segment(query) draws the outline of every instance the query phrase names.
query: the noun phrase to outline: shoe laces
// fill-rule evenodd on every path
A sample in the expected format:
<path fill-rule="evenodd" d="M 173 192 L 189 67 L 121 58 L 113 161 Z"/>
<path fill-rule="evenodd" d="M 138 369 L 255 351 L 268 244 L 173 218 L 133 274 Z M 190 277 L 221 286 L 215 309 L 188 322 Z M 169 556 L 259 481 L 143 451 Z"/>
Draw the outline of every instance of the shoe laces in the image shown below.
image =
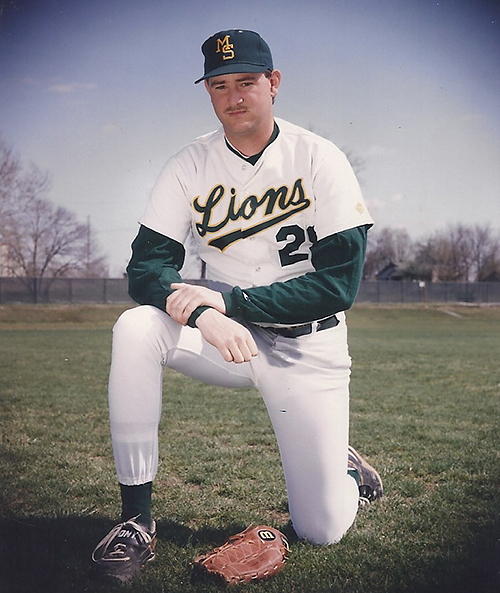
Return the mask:
<path fill-rule="evenodd" d="M 111 530 L 97 545 L 92 554 L 92 560 L 95 562 L 107 556 L 118 559 L 127 557 L 127 545 L 123 542 L 116 542 L 114 546 L 110 549 L 113 542 L 119 535 L 122 530 L 127 526 L 132 530 L 133 534 L 132 536 L 139 544 L 150 545 L 153 539 L 152 534 L 139 524 L 135 522 L 136 517 L 127 521 L 117 524 Z"/>
<path fill-rule="evenodd" d="M 362 506 L 366 504 L 370 504 L 373 499 L 374 490 L 373 489 L 370 485 L 366 484 L 363 484 L 359 486 L 359 499 L 365 501 Z"/>
<path fill-rule="evenodd" d="M 368 498 L 363 496 L 359 496 L 358 499 L 358 507 L 363 507 L 367 506 L 371 504 L 371 502 Z"/>

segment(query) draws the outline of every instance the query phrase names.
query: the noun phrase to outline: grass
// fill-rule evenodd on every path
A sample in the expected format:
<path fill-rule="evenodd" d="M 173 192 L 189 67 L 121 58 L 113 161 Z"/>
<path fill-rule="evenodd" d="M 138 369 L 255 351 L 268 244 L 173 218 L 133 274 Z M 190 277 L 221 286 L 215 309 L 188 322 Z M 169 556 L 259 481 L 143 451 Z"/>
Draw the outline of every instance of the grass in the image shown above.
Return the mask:
<path fill-rule="evenodd" d="M 378 468 L 384 480 L 386 498 L 359 513 L 353 527 L 338 545 L 319 548 L 295 539 L 289 523 L 286 498 L 278 452 L 266 412 L 258 394 L 254 390 L 236 391 L 209 387 L 167 370 L 168 396 L 164 398 L 160 443 L 160 469 L 154 492 L 155 517 L 159 518 L 158 558 L 128 587 L 110 587 L 94 579 L 89 560 L 93 547 L 119 516 L 119 502 L 109 437 L 106 391 L 110 357 L 110 330 L 121 306 L 0 307 L 0 593 L 88 591 L 209 592 L 221 590 L 217 585 L 190 581 L 190 562 L 199 553 L 209 550 L 252 522 L 270 524 L 285 531 L 292 541 L 292 555 L 284 571 L 271 581 L 245 586 L 249 592 L 334 593 L 473 592 L 493 593 L 499 589 L 500 559 L 498 505 L 499 478 L 500 308 L 462 307 L 391 307 L 359 305 L 349 313 L 351 355 L 353 359 L 351 419 L 351 441 Z"/>

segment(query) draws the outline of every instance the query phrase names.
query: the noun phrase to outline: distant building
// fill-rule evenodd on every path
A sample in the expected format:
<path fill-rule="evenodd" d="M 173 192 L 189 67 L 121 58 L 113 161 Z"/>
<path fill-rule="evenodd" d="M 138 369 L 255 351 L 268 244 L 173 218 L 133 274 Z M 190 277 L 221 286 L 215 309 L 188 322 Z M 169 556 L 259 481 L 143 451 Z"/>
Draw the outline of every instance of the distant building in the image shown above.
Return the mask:
<path fill-rule="evenodd" d="M 485 282 L 500 282 L 500 271 L 496 270 L 495 269 L 492 273 L 485 277 L 482 281 Z"/>
<path fill-rule="evenodd" d="M 390 262 L 376 274 L 376 279 L 379 281 L 401 281 L 410 279 L 410 276 L 401 265 L 396 264 L 392 262 Z"/>

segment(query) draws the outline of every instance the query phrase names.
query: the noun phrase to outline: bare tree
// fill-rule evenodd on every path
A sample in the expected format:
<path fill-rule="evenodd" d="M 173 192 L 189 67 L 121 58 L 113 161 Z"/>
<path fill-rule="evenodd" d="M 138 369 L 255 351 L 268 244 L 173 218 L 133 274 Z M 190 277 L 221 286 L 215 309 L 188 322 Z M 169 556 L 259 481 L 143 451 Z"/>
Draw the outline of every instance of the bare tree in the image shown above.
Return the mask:
<path fill-rule="evenodd" d="M 471 257 L 476 281 L 482 282 L 494 278 L 500 278 L 500 237 L 494 235 L 489 225 L 484 226 L 476 225 L 471 228 Z"/>
<path fill-rule="evenodd" d="M 413 271 L 421 279 L 432 281 L 456 281 L 461 279 L 455 267 L 452 245 L 449 239 L 441 234 L 437 233 L 425 241 L 417 243 L 416 250 L 416 254 L 412 266 Z"/>
<path fill-rule="evenodd" d="M 51 181 L 49 173 L 40 171 L 35 165 L 31 165 L 28 170 L 24 171 L 19 158 L 14 152 L 12 148 L 6 144 L 0 135 L 0 240 L 5 237 L 5 233 L 15 225 L 15 218 L 27 208 L 32 199 L 44 196 L 50 188 Z"/>
<path fill-rule="evenodd" d="M 54 205 L 47 197 L 51 184 L 51 179 L 49 174 L 32 165 L 26 170 L 22 168 L 19 160 L 0 139 L 0 255 L 3 259 L 0 268 L 7 275 L 21 278 L 31 292 L 36 303 L 41 289 L 46 291 L 54 279 L 65 276 L 101 276 L 107 274 L 105 258 L 99 256 L 95 241 L 92 236 L 90 226 L 79 223 L 74 214 L 64 208 Z"/>
<path fill-rule="evenodd" d="M 364 277 L 368 278 L 372 277 L 383 268 L 390 263 L 398 264 L 404 266 L 409 262 L 413 252 L 413 243 L 407 231 L 403 229 L 393 229 L 386 227 L 369 235 L 364 271 Z"/>
<path fill-rule="evenodd" d="M 76 257 L 77 247 L 81 248 L 86 236 L 86 227 L 76 222 L 73 214 L 61 207 L 55 207 L 47 200 L 36 198 L 30 203 L 28 208 L 18 213 L 15 219 L 15 225 L 10 230 L 8 237 L 8 242 L 11 249 L 12 267 L 13 274 L 20 276 L 42 277 L 46 276 L 55 277 L 63 276 L 80 264 Z"/>
<path fill-rule="evenodd" d="M 459 225 L 449 226 L 446 230 L 437 232 L 424 242 L 418 244 L 414 262 L 417 269 L 428 274 L 433 281 L 483 281 L 500 274 L 500 239 L 494 235 L 488 226 L 467 226 Z"/>
<path fill-rule="evenodd" d="M 18 190 L 19 178 L 21 167 L 19 159 L 14 153 L 12 148 L 8 146 L 0 135 L 0 234 L 2 227 L 2 219 L 10 214 L 16 202 L 16 198 Z"/>
<path fill-rule="evenodd" d="M 393 263 L 404 269 L 408 278 L 432 281 L 485 281 L 498 280 L 500 276 L 500 237 L 487 225 L 468 226 L 457 224 L 438 231 L 426 239 L 413 243 L 406 231 L 402 229 L 384 228 L 369 235 L 364 271 L 364 279 L 372 278 L 389 263 Z"/>
<path fill-rule="evenodd" d="M 473 235 L 471 228 L 460 224 L 449 228 L 444 234 L 448 233 L 448 239 L 450 247 L 451 259 L 451 266 L 455 271 L 457 278 L 467 282 L 472 280 L 472 272 Z"/>

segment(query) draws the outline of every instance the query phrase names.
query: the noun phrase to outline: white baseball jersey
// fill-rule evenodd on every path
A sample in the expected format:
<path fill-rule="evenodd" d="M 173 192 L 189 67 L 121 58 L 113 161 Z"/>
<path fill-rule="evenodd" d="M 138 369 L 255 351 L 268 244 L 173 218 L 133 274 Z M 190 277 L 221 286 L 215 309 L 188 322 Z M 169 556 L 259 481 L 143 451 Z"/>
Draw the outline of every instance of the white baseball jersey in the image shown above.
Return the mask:
<path fill-rule="evenodd" d="M 276 119 L 280 133 L 266 149 L 255 165 L 249 164 L 228 147 L 222 128 L 197 139 L 171 158 L 164 168 L 154 188 L 147 210 L 140 223 L 183 244 L 191 228 L 202 260 L 206 262 L 208 278 L 244 288 L 265 285 L 294 278 L 313 270 L 310 255 L 311 240 L 314 235 L 318 240 L 336 233 L 373 222 L 367 209 L 355 176 L 344 154 L 331 142 L 284 120 Z"/>

